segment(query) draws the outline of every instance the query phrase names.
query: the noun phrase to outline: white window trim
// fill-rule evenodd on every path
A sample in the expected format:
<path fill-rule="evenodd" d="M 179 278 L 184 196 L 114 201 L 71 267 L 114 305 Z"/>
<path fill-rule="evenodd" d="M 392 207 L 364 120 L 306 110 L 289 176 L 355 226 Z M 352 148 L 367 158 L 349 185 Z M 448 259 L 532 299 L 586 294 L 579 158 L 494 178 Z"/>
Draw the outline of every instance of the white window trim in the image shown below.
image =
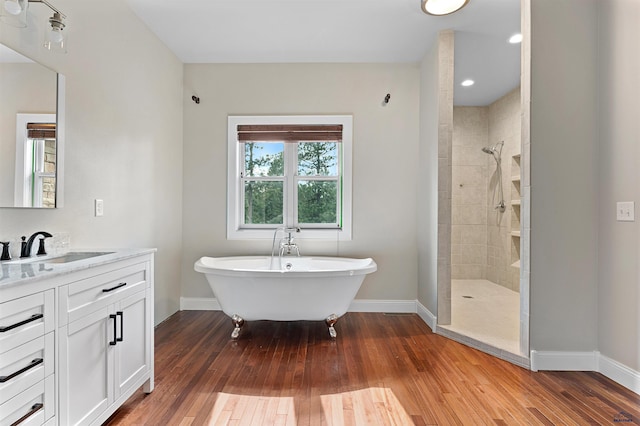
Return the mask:
<path fill-rule="evenodd" d="M 32 168 L 31 159 L 29 155 L 33 146 L 33 142 L 28 139 L 27 128 L 27 123 L 56 123 L 56 114 L 32 114 L 18 113 L 16 116 L 16 156 L 14 186 L 14 207 L 42 207 L 41 179 L 37 180 L 40 186 L 36 192 L 35 205 L 32 205 L 31 188 L 31 176 Z M 56 190 L 60 186 L 57 184 Z"/>
<path fill-rule="evenodd" d="M 273 238 L 275 227 L 257 229 L 241 228 L 241 219 L 242 215 L 240 179 L 240 156 L 244 154 L 238 149 L 239 144 L 237 140 L 237 125 L 242 124 L 343 124 L 342 151 L 342 229 L 303 229 L 295 238 L 347 241 L 352 240 L 352 136 L 353 130 L 352 123 L 353 119 L 351 115 L 305 115 L 303 116 L 228 116 L 227 209 L 227 239 L 232 240 L 255 239 L 269 239 Z"/>

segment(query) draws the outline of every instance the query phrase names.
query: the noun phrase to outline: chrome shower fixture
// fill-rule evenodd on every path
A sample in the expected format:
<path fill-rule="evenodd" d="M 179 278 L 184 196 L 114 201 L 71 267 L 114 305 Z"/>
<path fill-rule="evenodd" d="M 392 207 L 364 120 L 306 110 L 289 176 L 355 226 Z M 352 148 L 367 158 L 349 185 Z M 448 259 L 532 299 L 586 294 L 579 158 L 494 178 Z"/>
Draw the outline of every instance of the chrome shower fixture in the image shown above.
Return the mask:
<path fill-rule="evenodd" d="M 501 212 L 505 212 L 506 208 L 504 200 L 503 187 L 502 180 L 501 159 L 501 155 L 502 149 L 504 145 L 504 141 L 501 141 L 490 147 L 485 147 L 481 148 L 482 152 L 483 152 L 492 156 L 496 162 L 496 169 L 498 180 L 498 186 L 500 199 L 497 203 L 494 208 Z"/>
<path fill-rule="evenodd" d="M 487 154 L 491 154 L 495 156 L 497 154 L 499 160 L 504 143 L 505 142 L 501 141 L 490 147 L 484 147 L 480 149 Z"/>

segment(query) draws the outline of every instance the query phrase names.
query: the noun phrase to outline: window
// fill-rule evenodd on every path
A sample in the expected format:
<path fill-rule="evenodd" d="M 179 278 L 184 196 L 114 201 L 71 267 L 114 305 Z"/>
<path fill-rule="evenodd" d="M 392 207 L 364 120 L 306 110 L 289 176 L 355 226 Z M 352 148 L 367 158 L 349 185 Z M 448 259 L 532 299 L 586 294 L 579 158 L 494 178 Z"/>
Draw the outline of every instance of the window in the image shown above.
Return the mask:
<path fill-rule="evenodd" d="M 301 238 L 351 239 L 351 152 L 352 116 L 233 116 L 228 118 L 228 218 L 227 235 L 229 239 L 272 238 L 274 230 L 281 226 L 299 226 L 302 230 Z"/>
<path fill-rule="evenodd" d="M 16 142 L 16 157 L 14 205 L 22 207 L 42 207 L 51 208 L 56 207 L 56 168 L 58 161 L 56 153 L 56 119 L 55 114 L 17 114 L 16 127 L 17 131 Z"/>

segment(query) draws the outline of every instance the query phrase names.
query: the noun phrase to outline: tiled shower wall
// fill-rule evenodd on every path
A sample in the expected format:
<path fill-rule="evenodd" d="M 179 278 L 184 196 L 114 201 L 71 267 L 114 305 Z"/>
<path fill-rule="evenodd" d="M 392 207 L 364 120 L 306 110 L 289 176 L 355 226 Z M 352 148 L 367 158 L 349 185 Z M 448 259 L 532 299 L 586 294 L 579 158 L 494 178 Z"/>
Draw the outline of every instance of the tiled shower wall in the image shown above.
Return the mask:
<path fill-rule="evenodd" d="M 452 267 L 451 271 L 452 279 L 486 279 L 487 273 L 488 238 L 487 233 L 487 197 L 488 155 L 482 152 L 481 148 L 488 145 L 489 130 L 488 107 L 454 107 L 452 165 L 452 228 L 451 233 Z"/>
<path fill-rule="evenodd" d="M 520 90 L 518 88 L 486 107 L 454 107 L 454 120 L 452 166 L 452 265 L 451 269 L 452 279 L 486 279 L 515 291 L 519 291 L 519 269 L 513 266 L 519 247 L 519 239 L 511 235 L 512 226 L 519 224 L 519 209 L 512 207 L 511 200 L 520 196 L 510 176 L 520 171 L 513 163 L 513 155 L 520 153 Z M 503 186 L 506 209 L 503 214 L 494 208 L 499 199 L 496 163 L 492 156 L 482 152 L 480 148 L 493 145 L 504 140 L 501 159 Z"/>

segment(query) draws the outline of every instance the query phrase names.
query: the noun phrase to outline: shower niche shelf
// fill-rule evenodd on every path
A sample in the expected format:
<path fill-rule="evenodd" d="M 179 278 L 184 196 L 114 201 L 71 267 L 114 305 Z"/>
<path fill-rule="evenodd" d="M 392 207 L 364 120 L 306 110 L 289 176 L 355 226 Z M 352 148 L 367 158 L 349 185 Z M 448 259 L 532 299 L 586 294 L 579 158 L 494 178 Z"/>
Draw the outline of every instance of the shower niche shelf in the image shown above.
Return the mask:
<path fill-rule="evenodd" d="M 521 181 L 520 154 L 516 154 L 512 156 L 511 167 L 511 206 L 511 228 L 510 232 L 511 238 L 511 266 L 518 269 L 520 268 L 520 233 Z"/>

